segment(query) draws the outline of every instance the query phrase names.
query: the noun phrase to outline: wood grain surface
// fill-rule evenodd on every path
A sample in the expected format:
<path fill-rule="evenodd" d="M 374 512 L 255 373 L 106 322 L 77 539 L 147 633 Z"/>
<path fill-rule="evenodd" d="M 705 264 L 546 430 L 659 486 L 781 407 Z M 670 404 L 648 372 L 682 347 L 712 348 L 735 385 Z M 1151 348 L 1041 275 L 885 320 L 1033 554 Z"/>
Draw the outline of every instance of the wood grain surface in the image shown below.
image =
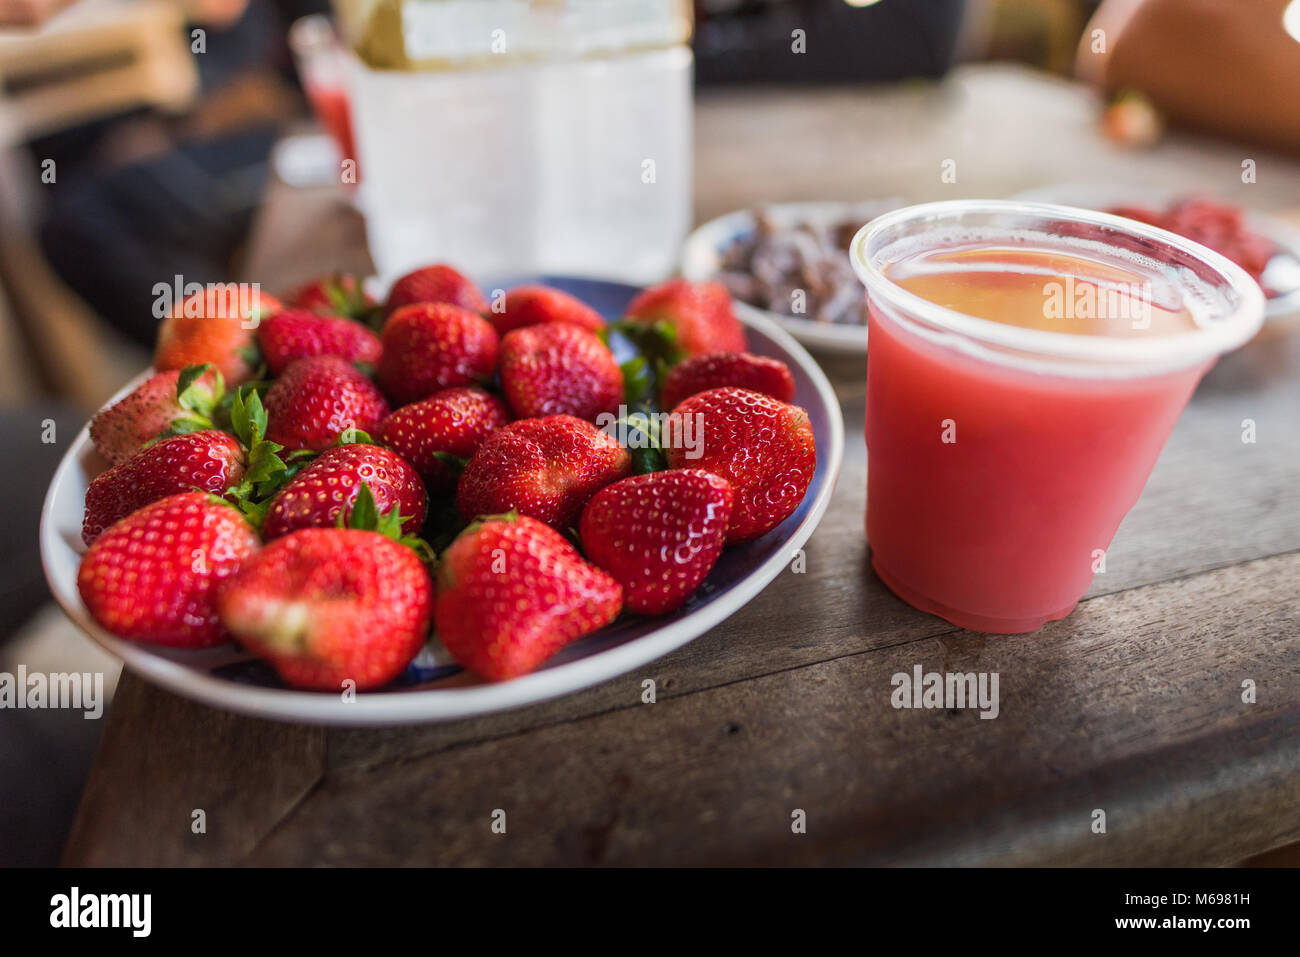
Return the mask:
<path fill-rule="evenodd" d="M 1212 370 L 1180 420 L 1140 500 L 1123 524 L 1088 597 L 1070 617 L 1029 636 L 980 636 L 915 611 L 891 595 L 870 572 L 864 536 L 863 359 L 820 356 L 842 402 L 848 439 L 845 463 L 830 510 L 807 547 L 806 573 L 788 570 L 746 608 L 696 641 L 643 669 L 557 701 L 470 721 L 403 728 L 327 729 L 270 723 L 217 712 L 123 676 L 65 859 L 72 864 L 1228 864 L 1300 838 L 1300 330 L 1282 321 Z M 337 196 L 269 201 L 254 266 L 289 283 L 364 250 Z M 724 132 L 748 130 L 739 112 L 767 101 L 776 115 L 789 106 L 778 92 L 766 101 L 729 94 L 700 104 L 698 183 L 710 184 L 730 157 L 749 194 L 725 196 L 727 208 L 754 202 L 769 177 L 811 192 L 821 160 L 742 156 Z M 991 721 L 972 711 L 894 709 L 890 677 L 919 665 L 925 670 L 998 673 L 1001 712 Z M 853 103 L 836 91 L 801 95 L 806 124 L 821 130 Z M 1021 77 L 1014 93 L 1075 110 L 1078 90 Z M 331 223 L 329 229 L 294 231 L 283 213 Z M 862 181 L 818 183 L 849 199 Z M 656 680 L 657 702 L 641 703 L 643 679 Z M 1073 120 L 1078 154 L 1094 139 Z M 205 810 L 207 833 L 192 833 L 194 810 Z M 791 831 L 796 809 L 806 813 L 806 834 Z M 1255 422 L 1257 442 L 1242 443 L 1245 419 Z M 1183 156 L 1205 158 L 1199 144 L 1182 143 Z M 491 830 L 496 811 L 505 812 L 506 834 Z M 1096 810 L 1105 811 L 1106 833 L 1093 833 Z M 1257 687 L 1254 704 L 1241 699 L 1247 679 Z"/>

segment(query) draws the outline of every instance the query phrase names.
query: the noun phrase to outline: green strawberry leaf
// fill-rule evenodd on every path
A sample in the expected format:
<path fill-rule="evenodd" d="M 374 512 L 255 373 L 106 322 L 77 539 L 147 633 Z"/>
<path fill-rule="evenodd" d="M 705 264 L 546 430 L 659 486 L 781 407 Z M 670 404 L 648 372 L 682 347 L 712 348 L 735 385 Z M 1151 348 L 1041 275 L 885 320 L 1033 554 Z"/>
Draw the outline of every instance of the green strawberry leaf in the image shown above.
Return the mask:
<path fill-rule="evenodd" d="M 686 357 L 679 346 L 676 325 L 666 320 L 646 322 L 625 319 L 614 323 L 613 328 L 628 338 L 647 359 L 657 371 L 661 365 L 670 368 Z"/>
<path fill-rule="evenodd" d="M 375 500 L 368 484 L 363 482 L 352 505 L 350 512 L 346 509 L 340 511 L 337 523 L 338 527 L 372 531 L 377 531 L 380 519 L 380 514 Z"/>
<path fill-rule="evenodd" d="M 177 384 L 177 404 L 186 411 L 172 420 L 167 427 L 148 444 L 153 444 L 164 439 L 213 428 L 213 415 L 224 395 L 224 381 L 219 371 L 214 371 L 214 382 L 212 387 L 199 381 L 212 368 L 211 364 L 189 365 L 179 373 Z"/>
<path fill-rule="evenodd" d="M 326 298 L 336 315 L 343 316 L 350 316 L 355 304 L 354 299 L 350 296 L 344 285 L 342 274 L 336 272 L 323 285 Z"/>
<path fill-rule="evenodd" d="M 257 338 L 253 337 L 243 346 L 236 350 L 236 354 L 246 363 L 249 368 L 263 374 L 266 367 L 263 353 Z M 257 323 L 261 323 L 261 313 L 257 313 Z M 261 374 L 252 376 L 254 378 L 262 378 Z"/>
<path fill-rule="evenodd" d="M 178 377 L 177 386 L 177 395 L 182 405 L 188 407 L 185 402 L 186 394 L 194 383 L 213 366 L 209 363 L 194 364 L 184 367 Z"/>
<path fill-rule="evenodd" d="M 350 427 L 341 432 L 336 445 L 363 444 L 375 444 L 374 440 L 366 431 Z"/>
<path fill-rule="evenodd" d="M 239 510 L 255 529 L 260 531 L 271 504 L 270 500 L 259 502 L 241 496 L 235 493 L 231 493 L 230 498 L 226 503 L 232 505 Z"/>
<path fill-rule="evenodd" d="M 179 405 L 201 417 L 209 419 L 226 393 L 223 375 L 209 363 L 186 366 L 178 376 L 177 395 Z M 211 370 L 213 374 L 213 386 L 208 386 L 200 380 Z"/>
<path fill-rule="evenodd" d="M 259 500 L 272 497 L 302 471 L 319 453 L 304 449 L 295 451 L 283 456 L 277 455 L 277 460 L 281 463 L 279 467 L 274 467 L 275 463 L 271 463 L 270 476 L 258 483 L 255 494 Z M 277 450 L 282 448 L 276 445 Z"/>
<path fill-rule="evenodd" d="M 335 314 L 355 320 L 363 320 L 372 305 L 367 300 L 362 279 L 358 277 L 346 277 L 342 272 L 336 272 L 325 285 L 325 294 Z M 344 280 L 348 278 L 353 278 L 350 289 Z"/>
<path fill-rule="evenodd" d="M 210 492 L 208 494 L 208 505 L 223 505 L 238 511 L 244 511 L 239 507 L 239 503 L 229 498 L 222 498 L 221 495 L 215 495 Z M 190 486 L 190 492 L 204 492 L 197 484 Z"/>
<path fill-rule="evenodd" d="M 666 470 L 667 462 L 662 450 L 662 441 L 657 418 L 640 411 L 636 411 L 620 419 L 618 423 L 618 434 L 628 436 L 624 446 L 629 451 L 636 474 L 642 474 Z"/>
<path fill-rule="evenodd" d="M 412 549 L 431 570 L 437 566 L 437 555 L 434 549 L 427 541 L 415 536 L 404 536 L 397 539 L 398 543 Z"/>
<path fill-rule="evenodd" d="M 445 465 L 451 470 L 456 473 L 460 473 L 468 463 L 468 459 L 456 456 L 450 453 L 443 451 L 437 451 L 432 454 L 434 458 Z"/>
<path fill-rule="evenodd" d="M 663 385 L 667 380 L 672 368 L 664 359 L 660 358 L 655 360 L 655 379 L 658 387 L 655 391 L 657 401 L 659 393 Z M 672 411 L 666 409 L 663 411 Z"/>
<path fill-rule="evenodd" d="M 667 462 L 662 452 L 656 449 L 631 450 L 631 458 L 635 474 L 646 474 L 667 470 Z"/>
<path fill-rule="evenodd" d="M 284 448 L 277 443 L 266 440 L 261 440 L 254 443 L 249 452 L 244 481 L 252 485 L 263 485 L 271 481 L 277 474 L 286 470 L 286 464 L 278 454 Z"/>
<path fill-rule="evenodd" d="M 624 399 L 627 406 L 636 407 L 651 403 L 655 393 L 655 375 L 649 362 L 645 356 L 639 355 L 622 364 L 621 369 L 624 381 Z"/>
<path fill-rule="evenodd" d="M 387 317 L 384 304 L 379 303 L 367 306 L 360 310 L 354 318 L 359 322 L 377 332 L 381 331 Z"/>
<path fill-rule="evenodd" d="M 169 426 L 152 439 L 143 446 L 148 447 L 166 439 L 199 431 L 214 428 L 213 424 L 209 419 L 195 415 L 188 415 L 173 419 Z"/>
<path fill-rule="evenodd" d="M 256 386 L 247 384 L 236 390 L 229 409 L 231 429 L 248 450 L 244 477 L 233 493 L 239 498 L 261 503 L 273 496 L 299 471 L 305 460 L 316 454 L 308 450 L 297 450 L 281 458 L 282 445 L 266 439 L 267 414 Z"/>
<path fill-rule="evenodd" d="M 404 535 L 401 527 L 407 520 L 396 506 L 381 514 L 372 492 L 367 483 L 363 482 L 360 487 L 350 510 L 341 511 L 336 523 L 339 528 L 355 529 L 375 532 L 415 551 L 425 563 L 431 565 L 436 562 L 436 554 L 430 544 L 419 537 Z"/>
<path fill-rule="evenodd" d="M 249 415 L 245 393 L 242 387 L 235 392 L 228 411 L 231 429 L 237 437 L 247 445 L 251 439 L 252 422 Z"/>
<path fill-rule="evenodd" d="M 231 425 L 235 434 L 249 449 L 266 435 L 267 415 L 260 396 L 256 388 L 244 384 L 237 390 L 230 408 Z"/>

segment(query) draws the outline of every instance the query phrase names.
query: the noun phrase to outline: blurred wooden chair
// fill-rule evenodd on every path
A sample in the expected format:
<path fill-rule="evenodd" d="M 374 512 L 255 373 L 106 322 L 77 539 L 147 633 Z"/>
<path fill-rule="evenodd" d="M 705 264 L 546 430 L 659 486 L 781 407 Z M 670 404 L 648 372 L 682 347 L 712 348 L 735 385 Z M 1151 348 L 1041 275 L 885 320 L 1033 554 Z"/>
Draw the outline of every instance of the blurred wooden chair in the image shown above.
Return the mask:
<path fill-rule="evenodd" d="M 81 0 L 39 29 L 0 31 L 0 288 L 1 343 L 22 342 L 28 355 L 14 363 L 14 350 L 3 350 L 10 364 L 47 389 L 88 407 L 97 406 L 140 366 L 140 352 L 104 322 L 59 280 L 41 253 L 34 231 L 42 186 L 41 169 L 20 146 L 33 138 L 142 106 L 180 112 L 196 101 L 198 74 L 190 52 L 183 8 L 169 0 Z"/>

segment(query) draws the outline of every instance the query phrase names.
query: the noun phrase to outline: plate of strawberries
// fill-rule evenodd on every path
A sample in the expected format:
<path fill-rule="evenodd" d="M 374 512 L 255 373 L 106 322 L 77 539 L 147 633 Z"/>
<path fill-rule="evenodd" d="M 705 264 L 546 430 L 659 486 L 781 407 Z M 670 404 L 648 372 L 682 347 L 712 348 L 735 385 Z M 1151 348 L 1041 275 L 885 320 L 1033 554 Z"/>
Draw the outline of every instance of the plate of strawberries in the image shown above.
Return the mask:
<path fill-rule="evenodd" d="M 270 719 L 357 725 L 445 720 L 512 708 L 571 692 L 642 666 L 705 632 L 747 603 L 795 559 L 827 508 L 842 458 L 844 423 L 825 375 L 797 343 L 770 321 L 736 318 L 728 292 L 718 284 L 673 280 L 647 289 L 573 277 L 532 277 L 478 285 L 450 265 L 415 269 L 376 298 L 360 278 L 336 274 L 278 298 L 232 284 L 190 290 L 160 324 L 154 366 L 122 389 L 79 433 L 51 481 L 41 526 L 42 558 L 53 594 L 77 625 L 143 678 L 210 705 Z"/>

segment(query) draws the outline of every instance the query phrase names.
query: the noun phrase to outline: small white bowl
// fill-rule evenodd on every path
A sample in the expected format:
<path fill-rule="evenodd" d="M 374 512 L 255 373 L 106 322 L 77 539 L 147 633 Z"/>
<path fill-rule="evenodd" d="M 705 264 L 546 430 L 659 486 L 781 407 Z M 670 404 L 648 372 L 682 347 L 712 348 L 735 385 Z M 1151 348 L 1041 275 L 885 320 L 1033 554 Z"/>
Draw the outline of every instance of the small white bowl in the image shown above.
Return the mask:
<path fill-rule="evenodd" d="M 755 209 L 746 209 L 727 214 L 698 227 L 686 240 L 681 260 L 681 272 L 685 278 L 695 281 L 713 279 L 721 270 L 721 263 L 726 250 L 736 241 L 755 230 Z M 865 325 L 836 324 L 781 314 L 736 300 L 735 311 L 741 317 L 758 317 L 775 323 L 804 345 L 826 352 L 849 354 L 865 354 L 867 347 L 867 329 Z M 833 225 L 850 219 L 861 219 L 860 227 L 876 216 L 905 205 L 899 197 L 855 203 L 830 201 L 766 204 L 759 207 L 778 228 L 807 223 L 817 226 Z"/>

